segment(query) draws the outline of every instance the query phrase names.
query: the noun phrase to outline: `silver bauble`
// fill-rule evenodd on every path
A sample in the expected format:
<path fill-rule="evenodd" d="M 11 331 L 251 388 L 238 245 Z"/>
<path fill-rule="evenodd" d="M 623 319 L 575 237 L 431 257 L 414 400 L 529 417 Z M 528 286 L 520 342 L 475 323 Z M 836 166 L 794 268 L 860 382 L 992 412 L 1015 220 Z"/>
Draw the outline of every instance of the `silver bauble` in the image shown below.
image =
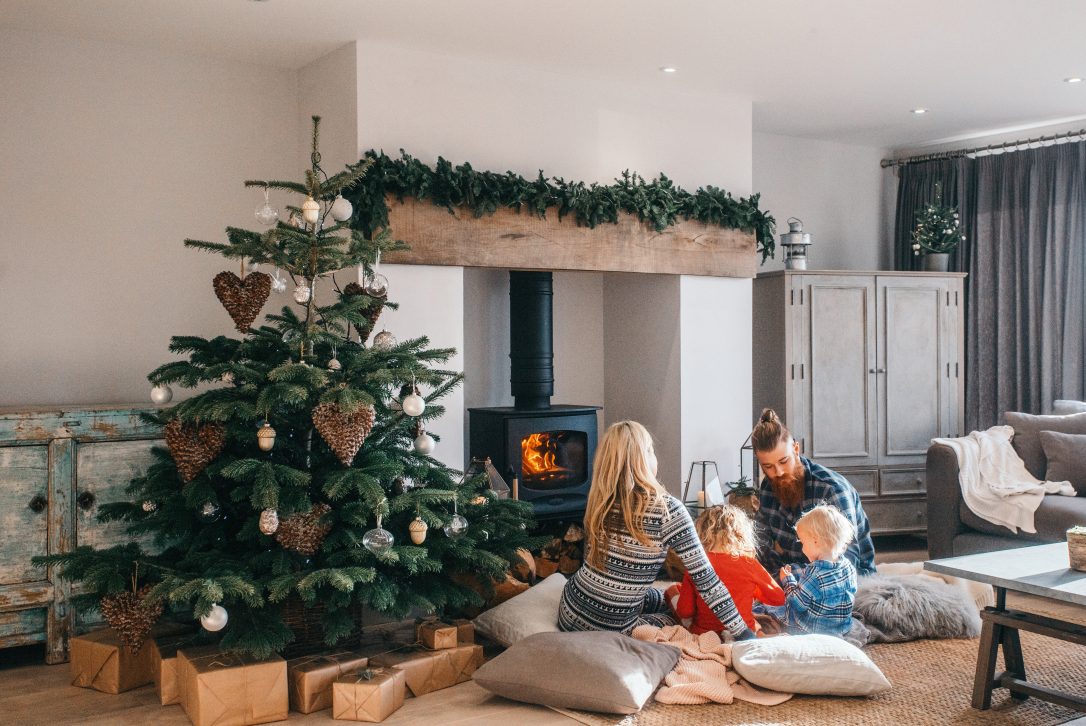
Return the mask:
<path fill-rule="evenodd" d="M 375 554 L 379 554 L 384 552 L 391 548 L 394 542 L 394 538 L 391 532 L 380 527 L 367 531 L 363 537 L 363 545 L 370 551 Z"/>
<path fill-rule="evenodd" d="M 435 440 L 427 433 L 423 431 L 415 438 L 413 443 L 414 449 L 417 452 L 424 455 L 428 455 L 433 452 L 435 445 Z"/>
<path fill-rule="evenodd" d="M 376 297 L 384 297 L 388 290 L 388 280 L 382 273 L 375 273 L 366 283 L 364 287 L 364 291 L 371 296 Z"/>
<path fill-rule="evenodd" d="M 227 625 L 228 619 L 228 614 L 225 608 L 217 604 L 213 604 L 208 614 L 201 617 L 200 619 L 202 627 L 211 632 L 216 632 L 221 630 Z"/>
<path fill-rule="evenodd" d="M 311 289 L 309 285 L 305 284 L 300 284 L 294 289 L 293 296 L 294 300 L 299 304 L 304 304 L 308 303 L 311 297 Z"/>
<path fill-rule="evenodd" d="M 459 514 L 454 514 L 448 523 L 443 527 L 446 536 L 452 539 L 457 539 L 465 534 L 469 525 L 468 520 Z"/>
<path fill-rule="evenodd" d="M 417 393 L 412 393 L 402 400 L 401 405 L 403 412 L 409 416 L 416 417 L 422 414 L 425 409 L 425 400 Z"/>
<path fill-rule="evenodd" d="M 279 520 L 277 510 L 273 508 L 267 508 L 262 511 L 259 518 L 259 530 L 266 535 L 272 535 L 278 530 L 279 524 Z"/>
<path fill-rule="evenodd" d="M 152 388 L 150 395 L 152 402 L 160 405 L 168 403 L 172 400 L 173 394 L 172 390 L 168 385 L 162 384 L 164 385 L 157 385 Z"/>
<path fill-rule="evenodd" d="M 276 435 L 275 429 L 266 421 L 256 433 L 259 449 L 266 452 L 271 450 L 274 446 Z"/>
<path fill-rule="evenodd" d="M 353 211 L 353 207 L 349 201 L 340 195 L 337 195 L 330 208 L 330 213 L 333 219 L 338 222 L 344 222 L 350 219 Z"/>
<path fill-rule="evenodd" d="M 421 518 L 417 517 L 409 524 L 409 531 L 412 542 L 417 545 L 421 545 L 425 541 L 428 529 L 428 525 Z"/>
<path fill-rule="evenodd" d="M 386 330 L 383 330 L 374 336 L 372 343 L 373 347 L 380 350 L 388 350 L 394 347 L 397 343 L 397 341 L 393 334 Z"/>

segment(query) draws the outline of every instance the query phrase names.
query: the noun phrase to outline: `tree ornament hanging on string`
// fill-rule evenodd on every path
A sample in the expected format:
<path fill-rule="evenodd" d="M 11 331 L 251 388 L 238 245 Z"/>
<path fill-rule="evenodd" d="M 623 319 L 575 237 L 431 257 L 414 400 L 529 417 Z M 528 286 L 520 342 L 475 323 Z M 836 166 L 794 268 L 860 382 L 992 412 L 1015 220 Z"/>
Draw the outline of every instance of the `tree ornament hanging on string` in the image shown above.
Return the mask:
<path fill-rule="evenodd" d="M 333 219 L 337 222 L 347 222 L 351 217 L 353 212 L 353 208 L 350 202 L 341 195 L 337 195 L 330 208 L 330 213 Z"/>
<path fill-rule="evenodd" d="M 372 297 L 383 298 L 387 297 L 388 285 L 388 281 L 386 277 L 379 272 L 380 260 L 380 250 L 378 249 L 375 255 L 375 260 L 373 268 L 373 273 L 368 279 L 364 287 L 364 291 Z"/>
<path fill-rule="evenodd" d="M 389 404 L 389 409 L 395 411 L 402 411 L 402 400 L 412 392 L 412 388 L 411 384 L 403 384 L 400 388 L 397 396 L 392 397 Z"/>
<path fill-rule="evenodd" d="M 424 544 L 428 531 L 428 525 L 418 515 L 409 523 L 409 531 L 412 542 L 417 545 Z"/>
<path fill-rule="evenodd" d="M 320 204 L 311 196 L 307 196 L 301 207 L 302 214 L 305 221 L 315 225 L 320 217 Z"/>
<path fill-rule="evenodd" d="M 295 287 L 293 294 L 293 299 L 299 304 L 307 304 L 311 297 L 311 288 L 309 284 L 300 284 Z"/>
<path fill-rule="evenodd" d="M 324 402 L 313 408 L 312 419 L 317 430 L 342 463 L 349 467 L 373 426 L 376 416 L 375 408 L 371 405 L 362 407 L 351 413 L 344 413 L 336 403 Z"/>
<path fill-rule="evenodd" d="M 372 345 L 375 349 L 382 350 L 389 350 L 397 345 L 397 341 L 393 334 L 384 329 L 376 335 L 375 334 Z"/>
<path fill-rule="evenodd" d="M 237 330 L 242 333 L 247 333 L 271 293 L 271 277 L 265 273 L 257 272 L 248 275 L 242 280 L 234 272 L 222 271 L 213 278 L 213 287 L 216 295 L 234 322 Z"/>
<path fill-rule="evenodd" d="M 331 507 L 325 503 L 317 503 L 309 512 L 293 514 L 281 520 L 275 536 L 277 541 L 284 547 L 305 556 L 310 557 L 315 554 L 332 528 L 332 524 L 322 522 L 322 518 L 331 511 Z"/>
<path fill-rule="evenodd" d="M 182 423 L 179 419 L 173 419 L 164 426 L 164 436 L 167 447 L 177 466 L 178 471 L 183 481 L 187 483 L 200 474 L 220 453 L 225 443 L 225 429 L 221 424 L 213 423 L 198 425 Z"/>
<path fill-rule="evenodd" d="M 151 390 L 150 397 L 153 403 L 160 405 L 163 405 L 170 402 L 173 396 L 173 391 L 168 385 L 163 384 L 154 386 Z"/>
<path fill-rule="evenodd" d="M 256 433 L 259 449 L 266 452 L 271 451 L 274 446 L 276 435 L 276 430 L 265 419 L 264 423 Z"/>
<path fill-rule="evenodd" d="M 342 368 L 342 363 L 338 360 L 337 355 L 336 349 L 333 345 L 332 358 L 328 362 L 327 367 L 329 371 L 335 372 L 339 372 Z"/>
<path fill-rule="evenodd" d="M 387 500 L 383 499 L 378 507 L 376 528 L 368 531 L 364 534 L 362 542 L 366 549 L 375 554 L 380 554 L 385 552 L 393 546 L 394 540 L 392 533 L 382 527 L 382 515 L 380 510 L 384 505 Z"/>
<path fill-rule="evenodd" d="M 401 404 L 403 412 L 409 416 L 416 417 L 421 415 L 425 409 L 425 401 L 419 393 L 418 389 L 413 376 L 412 387 L 412 393 L 402 399 Z"/>
<path fill-rule="evenodd" d="M 284 293 L 287 287 L 286 281 L 282 274 L 281 270 L 277 267 L 275 267 L 272 276 L 271 288 L 274 293 Z"/>
<path fill-rule="evenodd" d="M 220 511 L 220 507 L 212 502 L 208 501 L 201 505 L 197 512 L 198 519 L 205 523 L 209 523 L 213 522 L 219 518 Z"/>
<path fill-rule="evenodd" d="M 416 452 L 423 455 L 430 455 L 433 451 L 435 447 L 435 441 L 424 429 L 421 422 L 417 422 L 414 429 L 415 437 L 413 443 L 413 447 Z"/>
<path fill-rule="evenodd" d="M 269 188 L 265 185 L 264 192 L 264 202 L 256 209 L 255 214 L 256 219 L 262 224 L 266 226 L 273 226 L 279 219 L 279 211 L 270 204 L 269 193 Z"/>
<path fill-rule="evenodd" d="M 228 622 L 228 613 L 225 608 L 217 604 L 213 604 L 209 612 L 199 619 L 203 628 L 211 632 L 217 632 L 225 628 Z"/>
<path fill-rule="evenodd" d="M 258 527 L 262 534 L 269 535 L 274 535 L 280 526 L 277 510 L 273 508 L 266 508 L 260 513 Z"/>
<path fill-rule="evenodd" d="M 444 525 L 443 529 L 447 537 L 451 539 L 457 539 L 465 534 L 469 526 L 468 520 L 458 513 L 458 490 L 453 491 L 454 514 L 450 521 Z"/>
<path fill-rule="evenodd" d="M 146 640 L 152 628 L 161 616 L 164 604 L 161 599 L 153 601 L 146 599 L 152 586 L 146 584 L 142 589 L 104 596 L 101 600 L 99 609 L 104 619 L 117 634 L 119 639 L 132 654 L 137 654 Z M 133 585 L 137 577 L 133 576 Z"/>
<path fill-rule="evenodd" d="M 143 501 L 141 506 L 142 510 L 146 513 L 154 513 L 157 509 L 157 504 L 150 500 Z"/>
<path fill-rule="evenodd" d="M 367 294 L 361 285 L 362 269 L 360 266 L 360 283 L 351 282 L 344 286 L 341 296 L 346 302 L 359 296 L 365 296 L 367 303 L 365 310 L 365 322 L 352 324 L 359 335 L 359 343 L 364 344 L 369 337 L 384 307 L 386 296 L 374 296 Z"/>

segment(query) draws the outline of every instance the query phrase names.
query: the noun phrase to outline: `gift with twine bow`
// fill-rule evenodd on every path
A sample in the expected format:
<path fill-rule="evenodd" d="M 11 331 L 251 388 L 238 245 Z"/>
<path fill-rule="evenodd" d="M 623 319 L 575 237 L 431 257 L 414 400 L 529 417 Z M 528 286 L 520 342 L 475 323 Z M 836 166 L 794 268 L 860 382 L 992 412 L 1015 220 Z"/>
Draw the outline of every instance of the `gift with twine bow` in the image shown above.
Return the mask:
<path fill-rule="evenodd" d="M 373 722 L 381 722 L 401 707 L 405 701 L 406 675 L 401 669 L 379 667 L 366 669 L 342 675 L 336 678 L 332 686 L 332 715 L 334 719 Z"/>
<path fill-rule="evenodd" d="M 195 726 L 246 726 L 288 719 L 289 708 L 286 663 L 281 657 L 275 655 L 262 659 L 238 652 L 220 650 L 215 646 L 180 649 L 177 654 L 177 677 L 182 708 Z"/>
<path fill-rule="evenodd" d="M 105 629 L 70 638 L 70 669 L 73 685 L 97 690 L 105 693 L 116 694 L 151 683 L 153 679 L 151 652 L 150 648 L 142 648 L 136 654 L 123 645 L 116 632 L 111 629 Z"/>
<path fill-rule="evenodd" d="M 332 707 L 332 684 L 341 675 L 367 666 L 369 659 L 354 652 L 342 652 L 333 654 L 305 656 L 287 660 L 289 700 L 291 709 L 306 714 Z"/>
<path fill-rule="evenodd" d="M 427 618 L 416 621 L 416 639 L 429 649 L 434 650 L 439 650 L 457 647 L 458 642 L 458 630 L 456 626 L 439 620 L 435 618 Z"/>
<path fill-rule="evenodd" d="M 404 671 L 407 688 L 413 696 L 421 696 L 434 691 L 446 688 L 471 680 L 473 674 L 483 663 L 483 649 L 481 645 L 467 644 L 441 650 L 430 650 L 419 644 L 414 644 L 370 657 L 370 665 L 390 668 L 395 667 Z"/>

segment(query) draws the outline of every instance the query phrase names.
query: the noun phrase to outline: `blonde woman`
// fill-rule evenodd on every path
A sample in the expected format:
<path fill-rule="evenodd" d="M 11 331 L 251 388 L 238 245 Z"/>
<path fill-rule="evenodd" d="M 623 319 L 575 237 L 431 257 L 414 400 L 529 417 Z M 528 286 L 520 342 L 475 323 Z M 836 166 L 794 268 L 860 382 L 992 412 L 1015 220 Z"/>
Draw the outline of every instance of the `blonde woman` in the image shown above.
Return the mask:
<path fill-rule="evenodd" d="M 687 509 L 656 480 L 657 463 L 649 432 L 638 422 L 624 421 L 611 425 L 602 438 L 594 462 L 592 487 L 587 502 L 585 521 L 587 551 L 584 565 L 567 581 L 557 615 L 559 628 L 565 631 L 607 630 L 628 633 L 638 624 L 671 625 L 676 623 L 661 591 L 651 586 L 669 549 L 674 550 L 682 560 L 699 594 L 735 639 L 754 637 L 708 560 Z"/>

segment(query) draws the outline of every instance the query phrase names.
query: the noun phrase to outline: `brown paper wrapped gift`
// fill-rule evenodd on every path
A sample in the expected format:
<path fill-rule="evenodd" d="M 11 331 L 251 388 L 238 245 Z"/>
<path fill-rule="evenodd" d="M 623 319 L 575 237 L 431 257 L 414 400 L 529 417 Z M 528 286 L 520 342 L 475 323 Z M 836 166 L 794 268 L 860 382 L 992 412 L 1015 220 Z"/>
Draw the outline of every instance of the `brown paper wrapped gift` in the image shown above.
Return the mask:
<path fill-rule="evenodd" d="M 195 726 L 244 726 L 288 719 L 288 693 L 285 661 L 277 655 L 262 660 L 240 653 L 219 651 L 215 646 L 179 649 L 177 656 L 177 674 L 181 705 Z"/>
<path fill-rule="evenodd" d="M 289 699 L 291 709 L 306 714 L 332 707 L 332 685 L 335 679 L 347 672 L 365 668 L 369 659 L 354 652 L 343 652 L 334 654 L 306 656 L 287 660 Z"/>
<path fill-rule="evenodd" d="M 458 645 L 457 647 L 443 650 L 428 650 L 416 647 L 407 647 L 370 658 L 370 664 L 374 666 L 395 667 L 404 671 L 407 687 L 413 696 L 419 696 L 471 680 L 472 675 L 483 662 L 483 650 L 481 645 Z"/>
<path fill-rule="evenodd" d="M 457 636 L 458 644 L 473 644 L 475 641 L 475 628 L 473 622 L 468 619 L 456 619 L 451 622 L 457 629 Z"/>
<path fill-rule="evenodd" d="M 156 692 L 162 706 L 180 702 L 180 693 L 177 678 L 177 651 L 184 647 L 191 646 L 196 637 L 192 632 L 152 638 L 146 646 L 151 652 L 151 662 L 152 674 Z"/>
<path fill-rule="evenodd" d="M 456 647 L 458 640 L 458 631 L 456 626 L 437 620 L 423 620 L 416 626 L 416 638 L 427 648 L 433 650 L 440 650 Z"/>
<path fill-rule="evenodd" d="M 405 673 L 397 668 L 372 668 L 340 676 L 332 684 L 332 715 L 334 719 L 358 721 L 379 722 L 384 720 L 403 705 L 405 697 Z"/>
<path fill-rule="evenodd" d="M 116 694 L 151 683 L 153 679 L 151 653 L 148 647 L 142 647 L 135 656 L 122 644 L 113 629 L 104 629 L 71 638 L 70 643 L 70 669 L 73 685 L 93 689 L 107 693 Z"/>

